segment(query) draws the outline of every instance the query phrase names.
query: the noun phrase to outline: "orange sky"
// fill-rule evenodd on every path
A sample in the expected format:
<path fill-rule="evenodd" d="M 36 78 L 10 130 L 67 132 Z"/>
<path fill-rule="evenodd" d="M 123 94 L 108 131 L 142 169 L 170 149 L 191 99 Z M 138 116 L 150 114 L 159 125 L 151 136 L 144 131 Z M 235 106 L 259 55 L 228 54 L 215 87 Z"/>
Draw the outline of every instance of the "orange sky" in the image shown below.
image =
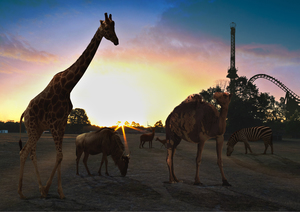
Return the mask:
<path fill-rule="evenodd" d="M 182 34 L 166 35 L 162 38 L 141 44 L 141 40 L 147 40 L 148 36 L 138 37 L 129 44 L 123 44 L 120 38 L 120 46 L 115 46 L 104 38 L 94 59 L 83 77 L 71 93 L 71 97 L 74 108 L 84 108 L 92 123 L 96 125 L 107 126 L 113 125 L 120 121 L 138 122 L 142 125 L 154 125 L 156 121 L 160 120 L 164 122 L 170 111 L 189 95 L 216 85 L 218 80 L 227 80 L 226 77 L 228 65 L 229 45 L 223 41 L 216 38 L 196 38 Z M 1 89 L 7 92 L 1 94 L 3 101 L 0 107 L 0 111 L 7 111 L 0 114 L 0 120 L 13 120 L 18 121 L 20 116 L 27 106 L 30 100 L 41 91 L 49 82 L 54 74 L 65 69 L 75 61 L 81 55 L 70 53 L 71 57 L 66 59 L 51 55 L 47 56 L 33 55 L 25 60 L 36 61 L 25 69 L 14 78 L 1 85 Z M 243 73 L 249 71 L 248 78 L 255 73 L 251 69 L 259 65 L 263 65 L 268 69 L 286 60 L 290 56 L 288 52 L 283 55 L 272 55 L 264 59 L 264 64 L 249 63 L 245 60 L 257 61 L 261 59 L 251 51 L 251 47 L 241 46 L 237 54 L 244 57 L 237 60 L 239 64 L 251 64 L 249 68 L 245 67 Z M 52 60 L 47 57 L 58 58 L 57 60 Z M 103 49 L 102 43 L 107 44 Z M 84 43 L 88 44 L 88 38 Z"/>
<path fill-rule="evenodd" d="M 114 125 L 119 121 L 137 122 L 143 125 L 154 125 L 159 119 L 164 123 L 169 113 L 189 95 L 214 86 L 218 81 L 227 80 L 226 76 L 230 63 L 230 34 L 229 21 L 220 23 L 220 28 L 225 24 L 225 37 L 207 32 L 201 32 L 201 24 L 195 20 L 188 22 L 189 26 L 184 22 L 174 16 L 170 12 L 180 6 L 163 6 L 155 8 L 142 7 L 148 12 L 140 13 L 138 19 L 135 13 L 127 13 L 111 6 L 113 17 L 116 23 L 116 31 L 120 44 L 116 47 L 109 41 L 103 39 L 93 60 L 86 72 L 71 94 L 71 98 L 74 108 L 84 108 L 93 125 L 108 126 Z M 72 65 L 81 54 L 89 43 L 100 24 L 99 20 L 104 18 L 104 12 L 97 10 L 90 4 L 65 11 L 47 6 L 47 12 L 40 14 L 39 7 L 33 7 L 36 13 L 32 12 L 25 17 L 19 14 L 20 18 L 13 22 L 2 27 L 0 33 L 0 112 L 0 121 L 6 121 L 11 120 L 18 121 L 29 102 L 33 98 L 46 87 L 54 75 Z M 261 73 L 268 74 L 280 80 L 296 93 L 300 94 L 300 86 L 297 75 L 300 64 L 299 58 L 300 50 L 295 49 L 291 50 L 279 43 L 263 43 L 253 42 L 255 36 L 249 37 L 243 37 L 242 23 L 238 23 L 236 35 L 236 64 L 239 76 L 245 76 L 249 79 L 253 75 Z M 268 92 L 278 99 L 286 94 L 270 82 L 260 79 L 255 81 L 261 92 Z M 187 11 L 181 10 L 193 17 L 194 10 Z M 243 38 L 244 44 L 238 41 Z M 154 3 L 160 5 L 160 0 Z M 181 16 L 185 18 L 190 16 Z"/>

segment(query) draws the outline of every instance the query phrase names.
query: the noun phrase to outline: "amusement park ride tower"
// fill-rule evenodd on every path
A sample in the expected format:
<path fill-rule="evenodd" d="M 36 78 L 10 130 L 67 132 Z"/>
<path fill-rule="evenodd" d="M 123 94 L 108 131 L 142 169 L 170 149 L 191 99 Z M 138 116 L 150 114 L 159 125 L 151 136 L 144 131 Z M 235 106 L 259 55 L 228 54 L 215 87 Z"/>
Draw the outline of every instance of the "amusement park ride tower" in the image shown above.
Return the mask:
<path fill-rule="evenodd" d="M 230 93 L 234 94 L 235 92 L 235 87 L 234 82 L 238 76 L 236 72 L 237 72 L 237 69 L 235 67 L 235 29 L 236 25 L 233 21 L 230 25 L 231 33 L 231 47 L 230 64 L 230 70 L 229 68 L 227 78 L 230 78 Z"/>
<path fill-rule="evenodd" d="M 249 79 L 248 83 L 253 83 L 256 79 L 261 78 L 267 79 L 276 85 L 280 88 L 286 93 L 285 100 L 286 108 L 288 117 L 294 114 L 295 110 L 296 110 L 300 111 L 300 96 L 295 93 L 286 86 L 281 82 L 273 77 L 265 74 L 259 74 L 255 75 Z M 237 70 L 235 66 L 235 37 L 236 25 L 233 21 L 230 25 L 231 33 L 231 46 L 230 63 L 230 67 L 228 71 L 227 78 L 231 79 L 230 80 L 229 89 L 230 87 L 230 93 L 234 95 L 236 90 L 235 85 L 235 81 L 238 77 L 237 72 Z"/>

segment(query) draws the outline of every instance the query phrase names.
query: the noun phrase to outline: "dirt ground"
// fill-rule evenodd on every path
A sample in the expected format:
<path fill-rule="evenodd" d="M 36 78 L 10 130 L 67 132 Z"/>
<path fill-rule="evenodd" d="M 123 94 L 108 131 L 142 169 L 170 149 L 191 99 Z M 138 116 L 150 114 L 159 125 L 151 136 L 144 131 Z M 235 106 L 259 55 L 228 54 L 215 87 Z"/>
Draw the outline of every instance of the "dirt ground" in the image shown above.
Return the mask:
<path fill-rule="evenodd" d="M 264 145 L 262 141 L 249 143 L 254 153 L 245 155 L 243 143 L 237 144 L 231 157 L 226 157 L 226 141 L 223 148 L 223 161 L 225 174 L 232 187 L 223 187 L 219 170 L 216 160 L 215 140 L 208 140 L 203 151 L 202 163 L 200 167 L 200 178 L 203 185 L 197 186 L 193 185 L 195 170 L 196 144 L 192 144 L 185 141 L 181 142 L 174 157 L 175 173 L 182 183 L 168 184 L 168 171 L 166 163 L 166 149 L 157 141 L 153 141 L 153 148 L 149 150 L 147 142 L 144 149 L 139 149 L 139 134 L 127 134 L 128 143 L 131 153 L 131 157 L 126 177 L 121 177 L 120 173 L 110 157 L 108 171 L 111 176 L 105 176 L 102 168 L 103 176 L 98 176 L 101 155 L 89 156 L 88 165 L 93 176 L 88 176 L 81 159 L 79 169 L 80 176 L 76 176 L 75 135 L 65 135 L 63 146 L 62 177 L 63 190 L 66 198 L 61 201 L 57 192 L 57 178 L 54 179 L 47 198 L 41 199 L 32 161 L 28 157 L 25 167 L 23 186 L 23 193 L 28 199 L 21 200 L 17 192 L 19 172 L 19 157 L 18 134 L 0 134 L 0 211 L 7 211 L 97 211 L 101 210 L 110 211 L 205 211 L 209 210 L 220 211 L 231 211 L 244 210 L 253 211 L 300 210 L 300 140 L 285 139 L 281 141 L 274 141 L 274 156 L 268 150 L 266 155 L 263 155 Z M 44 134 L 37 144 L 37 153 L 38 165 L 43 184 L 47 181 L 54 165 L 56 155 L 53 141 L 51 135 Z M 27 134 L 22 134 L 23 142 L 27 140 Z M 164 134 L 155 134 L 161 138 L 164 138 Z"/>

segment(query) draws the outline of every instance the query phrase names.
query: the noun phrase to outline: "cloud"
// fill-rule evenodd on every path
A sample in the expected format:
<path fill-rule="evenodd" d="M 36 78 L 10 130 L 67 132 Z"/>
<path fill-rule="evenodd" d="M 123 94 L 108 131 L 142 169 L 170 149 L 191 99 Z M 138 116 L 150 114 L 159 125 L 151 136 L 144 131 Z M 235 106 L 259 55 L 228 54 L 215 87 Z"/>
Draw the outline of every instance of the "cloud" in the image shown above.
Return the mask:
<path fill-rule="evenodd" d="M 149 66 L 152 70 L 152 72 L 162 72 L 166 74 L 178 77 L 183 81 L 197 83 L 206 79 L 203 85 L 206 86 L 213 86 L 215 80 L 226 77 L 227 73 L 227 68 L 229 64 L 229 46 L 227 45 L 221 40 L 217 38 L 208 36 L 197 36 L 184 32 L 180 32 L 169 27 L 154 26 L 146 28 L 143 31 L 121 48 L 112 48 L 105 51 L 105 55 L 101 53 L 96 55 L 97 59 L 116 61 L 126 64 L 131 64 Z"/>
<path fill-rule="evenodd" d="M 0 73 L 9 74 L 16 73 L 20 73 L 23 72 L 19 69 L 13 66 L 6 62 L 0 62 Z"/>
<path fill-rule="evenodd" d="M 299 64 L 300 62 L 300 51 L 290 51 L 283 47 L 283 46 L 276 44 L 257 44 L 253 43 L 255 44 L 242 45 L 238 47 L 238 51 L 239 50 L 243 52 L 248 53 L 252 55 L 254 55 L 258 57 L 266 57 L 279 58 L 283 59 L 292 60 L 296 59 Z"/>
<path fill-rule="evenodd" d="M 275 73 L 280 74 L 277 70 L 289 70 L 291 71 L 295 69 L 300 67 L 300 51 L 290 51 L 282 46 L 280 45 L 251 44 L 246 45 L 242 45 L 237 47 L 236 52 L 236 57 L 238 62 L 236 64 L 241 68 L 249 73 L 255 74 L 260 73 L 271 74 Z"/>
<path fill-rule="evenodd" d="M 0 56 L 7 58 L 17 59 L 18 60 L 36 63 L 44 63 L 48 64 L 51 63 L 56 62 L 59 60 L 58 56 L 52 54 L 45 51 L 39 51 L 33 48 L 24 40 L 20 37 L 11 34 L 7 34 L 3 33 L 1 34 L 0 35 Z"/>
<path fill-rule="evenodd" d="M 177 102 L 182 101 L 182 95 L 187 95 L 192 94 L 188 92 L 196 93 L 215 85 L 217 80 L 226 80 L 227 71 L 230 65 L 230 40 L 226 41 L 216 37 L 202 33 L 191 33 L 187 31 L 178 30 L 172 26 L 158 24 L 155 26 L 145 28 L 136 37 L 119 47 L 107 49 L 96 54 L 96 60 L 101 60 L 110 63 L 120 63 L 119 70 L 123 70 L 130 74 L 143 74 L 149 78 L 143 77 L 144 86 L 150 83 L 151 75 L 158 77 L 163 75 L 165 78 L 159 82 L 166 82 L 160 87 L 165 93 L 169 88 L 168 94 L 179 92 L 180 88 L 184 93 L 176 99 L 174 97 L 173 102 Z M 271 45 L 252 43 L 253 44 L 241 45 L 236 46 L 236 64 L 239 76 L 245 76 L 249 79 L 256 74 L 262 73 L 270 75 L 284 82 L 292 82 L 297 76 L 295 70 L 300 68 L 299 51 L 292 51 L 287 49 L 280 45 Z M 162 93 L 157 93 L 156 89 L 149 92 L 156 92 L 155 96 L 159 99 L 162 98 Z M 263 92 L 270 92 L 270 90 L 266 90 L 267 86 L 264 87 L 260 85 Z M 278 97 L 276 90 L 272 90 L 271 95 Z M 292 88 L 296 93 L 297 88 Z"/>

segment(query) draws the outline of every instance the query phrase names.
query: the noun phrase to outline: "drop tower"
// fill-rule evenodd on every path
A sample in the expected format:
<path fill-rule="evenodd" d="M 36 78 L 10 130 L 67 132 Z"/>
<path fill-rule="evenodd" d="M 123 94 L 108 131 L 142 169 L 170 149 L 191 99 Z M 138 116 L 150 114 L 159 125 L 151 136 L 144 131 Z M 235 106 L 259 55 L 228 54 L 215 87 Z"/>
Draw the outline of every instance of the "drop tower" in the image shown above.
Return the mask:
<path fill-rule="evenodd" d="M 234 94 L 235 92 L 235 81 L 238 77 L 237 72 L 237 70 L 235 66 L 235 37 L 236 25 L 233 21 L 230 25 L 231 33 L 231 46 L 230 63 L 230 69 L 228 71 L 227 78 L 231 79 L 230 80 L 230 93 Z"/>

